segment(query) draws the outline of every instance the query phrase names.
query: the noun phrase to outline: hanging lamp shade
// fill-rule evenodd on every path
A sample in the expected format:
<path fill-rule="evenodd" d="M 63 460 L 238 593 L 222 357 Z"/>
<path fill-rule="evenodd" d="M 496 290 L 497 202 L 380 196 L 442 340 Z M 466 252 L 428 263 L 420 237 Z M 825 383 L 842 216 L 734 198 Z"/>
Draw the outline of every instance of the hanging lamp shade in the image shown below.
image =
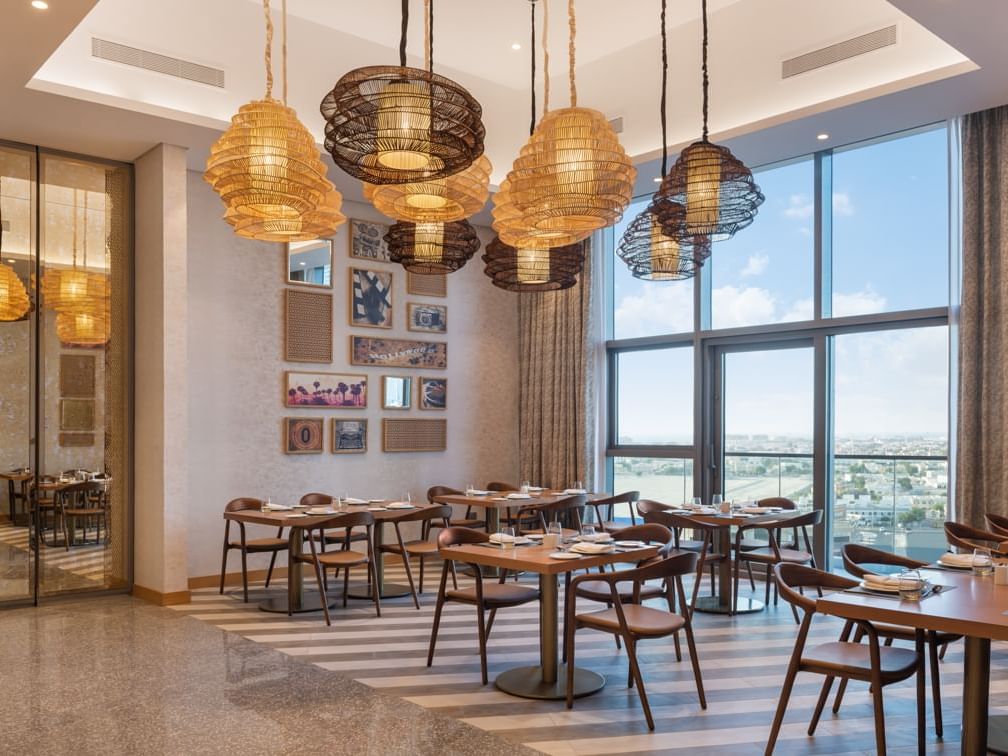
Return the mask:
<path fill-rule="evenodd" d="M 104 302 L 108 297 L 108 279 L 106 275 L 75 268 L 69 269 L 50 268 L 43 275 L 41 283 L 41 292 L 42 300 L 46 307 L 57 312 L 98 312 L 104 307 Z"/>
<path fill-rule="evenodd" d="M 463 267 L 479 250 L 480 242 L 474 228 L 465 220 L 447 223 L 431 222 L 414 223 L 401 221 L 394 224 L 383 238 L 388 245 L 391 262 L 402 264 L 409 272 L 426 275 L 451 273 Z"/>
<path fill-rule="evenodd" d="M 462 220 L 475 214 L 483 208 L 489 196 L 489 184 L 492 166 L 488 158 L 483 154 L 467 168 L 449 177 L 404 184 L 364 185 L 364 196 L 383 214 L 396 220 L 418 223 L 429 222 L 447 223 Z"/>
<path fill-rule="evenodd" d="M 485 265 L 485 272 L 495 287 L 514 292 L 529 292 L 563 290 L 577 284 L 577 277 L 583 269 L 585 257 L 585 247 L 583 243 L 551 248 L 541 245 L 537 246 L 517 247 L 507 244 L 496 238 L 486 246 L 482 258 Z"/>
<path fill-rule="evenodd" d="M 492 225 L 502 242 L 511 246 L 529 248 L 555 248 L 575 244 L 591 236 L 592 231 L 543 231 L 530 222 L 514 201 L 511 183 L 512 172 L 502 183 L 499 190 L 494 196 L 493 220 Z"/>
<path fill-rule="evenodd" d="M 452 80 L 429 71 L 402 66 L 372 66 L 355 69 L 345 74 L 321 102 L 320 110 L 325 122 L 325 147 L 339 167 L 354 177 L 371 184 L 396 184 L 448 177 L 465 169 L 483 154 L 485 133 L 481 106 L 466 89 Z"/>
<path fill-rule="evenodd" d="M 253 215 L 244 215 L 232 209 L 226 210 L 224 218 L 235 230 L 239 235 L 264 241 L 306 241 L 319 238 L 328 238 L 334 235 L 336 230 L 348 219 L 341 213 L 342 196 L 333 186 L 328 192 L 320 205 L 313 211 L 307 213 L 297 219 L 263 219 Z"/>
<path fill-rule="evenodd" d="M 76 313 L 56 313 L 56 330 L 58 338 L 65 344 L 79 346 L 99 346 L 107 343 L 111 335 L 109 309 L 107 303 L 105 309 L 99 313 L 86 312 Z"/>
<path fill-rule="evenodd" d="M 647 207 L 627 228 L 617 249 L 617 254 L 628 267 L 634 277 L 645 280 L 666 281 L 689 279 L 696 274 L 696 270 L 709 253 L 709 244 L 702 236 L 694 245 L 693 240 L 687 242 L 681 241 L 678 236 L 666 234 L 661 222 L 661 217 L 665 217 L 670 224 L 675 218 L 683 219 L 684 209 L 657 193 Z"/>
<path fill-rule="evenodd" d="M 0 321 L 15 321 L 20 319 L 30 310 L 30 301 L 25 286 L 12 267 L 5 264 L 0 264 Z"/>

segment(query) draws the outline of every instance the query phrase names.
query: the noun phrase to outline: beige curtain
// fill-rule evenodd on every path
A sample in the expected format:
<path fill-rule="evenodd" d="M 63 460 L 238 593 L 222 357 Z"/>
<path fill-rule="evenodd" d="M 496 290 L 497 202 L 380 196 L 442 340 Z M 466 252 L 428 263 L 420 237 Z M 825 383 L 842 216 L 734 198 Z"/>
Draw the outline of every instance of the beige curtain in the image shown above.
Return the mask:
<path fill-rule="evenodd" d="M 594 473 L 595 386 L 593 344 L 594 318 L 592 274 L 592 256 L 587 241 L 585 269 L 575 286 L 561 291 L 519 295 L 520 381 L 520 462 L 521 478 L 542 486 L 567 487 L 579 480 L 590 487 Z"/>
<path fill-rule="evenodd" d="M 1008 515 L 1008 311 L 1008 133 L 1008 106 L 967 115 L 963 122 L 963 202 L 962 215 L 963 237 L 962 299 L 959 328 L 959 378 L 956 483 L 956 516 L 959 521 L 983 528 L 985 509 Z"/>

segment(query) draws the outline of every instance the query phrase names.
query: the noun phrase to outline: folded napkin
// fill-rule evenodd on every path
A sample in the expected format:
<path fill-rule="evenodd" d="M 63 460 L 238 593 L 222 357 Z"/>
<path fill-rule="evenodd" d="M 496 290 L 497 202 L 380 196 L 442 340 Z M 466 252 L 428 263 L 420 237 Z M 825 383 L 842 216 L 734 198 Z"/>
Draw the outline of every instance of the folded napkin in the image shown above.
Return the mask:
<path fill-rule="evenodd" d="M 490 494 L 491 492 L 487 490 L 482 490 L 472 489 L 469 493 L 469 495 L 476 496 L 485 496 Z"/>
<path fill-rule="evenodd" d="M 758 514 L 771 513 L 780 511 L 780 508 L 774 507 L 749 506 L 747 507 L 742 507 L 741 512 L 749 514 Z"/>
<path fill-rule="evenodd" d="M 567 488 L 563 492 L 563 494 L 577 495 L 578 494 L 585 494 L 587 493 L 586 489 Z"/>
<path fill-rule="evenodd" d="M 610 543 L 579 542 L 570 547 L 570 551 L 585 554 L 598 554 L 607 553 L 613 550 L 614 546 Z"/>
<path fill-rule="evenodd" d="M 360 505 L 369 503 L 368 500 L 361 499 L 353 497 L 347 497 L 342 500 L 345 504 L 352 505 Z"/>
<path fill-rule="evenodd" d="M 543 487 L 535 486 L 529 486 L 528 489 L 531 492 L 541 492 L 545 490 Z"/>
<path fill-rule="evenodd" d="M 962 568 L 972 568 L 973 554 L 963 554 L 943 553 L 938 560 L 939 563 L 948 566 Z"/>
<path fill-rule="evenodd" d="M 608 533 L 597 533 L 593 535 L 577 535 L 576 540 L 583 542 L 592 542 L 607 543 L 612 541 L 613 539 L 612 535 Z"/>
<path fill-rule="evenodd" d="M 294 509 L 292 506 L 283 505 L 281 504 L 273 503 L 268 506 L 264 504 L 263 506 L 263 510 L 268 511 L 286 511 Z"/>
<path fill-rule="evenodd" d="M 514 543 L 519 545 L 532 542 L 527 537 L 521 536 L 517 537 L 500 533 L 490 534 L 489 541 L 492 543 L 498 544 L 505 543 Z"/>
<path fill-rule="evenodd" d="M 524 500 L 533 498 L 529 494 L 525 493 L 509 493 L 506 498 L 509 499 L 515 499 Z"/>
<path fill-rule="evenodd" d="M 884 588 L 898 589 L 900 586 L 900 575 L 884 575 L 866 574 L 863 579 L 866 584 L 870 586 L 876 586 Z"/>

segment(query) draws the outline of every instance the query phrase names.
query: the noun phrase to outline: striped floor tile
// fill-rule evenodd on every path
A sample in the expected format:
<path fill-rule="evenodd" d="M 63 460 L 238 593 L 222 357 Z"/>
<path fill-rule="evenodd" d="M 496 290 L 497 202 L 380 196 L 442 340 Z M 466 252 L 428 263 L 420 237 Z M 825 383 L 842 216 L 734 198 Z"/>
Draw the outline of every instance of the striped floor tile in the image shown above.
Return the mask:
<path fill-rule="evenodd" d="M 41 552 L 41 561 L 49 581 L 48 589 L 57 590 L 62 581 L 61 576 L 68 578 L 73 577 L 73 588 L 81 588 L 80 580 L 93 581 L 100 585 L 105 581 L 105 570 L 106 548 L 104 544 L 94 544 L 95 530 L 90 528 L 86 533 L 89 543 L 79 543 L 68 550 L 61 546 L 45 546 Z M 0 522 L 0 548 L 6 548 L 10 553 L 9 562 L 18 565 L 23 564 L 25 571 L 29 567 L 29 534 L 27 528 L 12 526 L 8 521 Z M 82 538 L 83 532 L 78 530 L 78 539 Z"/>
<path fill-rule="evenodd" d="M 468 607 L 446 604 L 433 667 L 425 667 L 435 596 L 432 580 L 417 612 L 408 597 L 384 601 L 380 620 L 369 603 L 351 600 L 349 608 L 334 610 L 332 627 L 327 629 L 319 613 L 288 617 L 259 611 L 253 601 L 247 604 L 211 589 L 193 592 L 192 603 L 174 608 L 218 627 L 401 698 L 549 754 L 678 753 L 703 747 L 705 754 L 762 753 L 796 633 L 796 625 L 784 604 L 761 613 L 736 617 L 696 614 L 697 652 L 702 664 L 708 709 L 700 710 L 688 658 L 677 663 L 671 639 L 640 643 L 639 654 L 657 728 L 652 734 L 646 727 L 635 691 L 626 688 L 627 662 L 610 636 L 585 630 L 577 633 L 577 663 L 606 675 L 608 683 L 601 693 L 577 701 L 569 712 L 561 702 L 541 702 L 513 697 L 481 683 L 474 611 Z M 839 716 L 825 715 L 814 738 L 808 737 L 805 730 L 823 678 L 803 674 L 797 681 L 776 754 L 860 754 L 875 751 L 871 701 L 865 685 L 851 684 Z M 538 607 L 530 605 L 499 611 L 488 646 L 490 679 L 510 667 L 538 662 Z M 945 741 L 935 739 L 929 711 L 928 754 L 957 754 L 962 674 L 962 649 L 960 643 L 950 648 L 942 665 Z M 915 693 L 912 683 L 886 688 L 889 753 L 915 753 Z M 995 644 L 992 666 L 992 710 L 1008 710 L 1008 676 L 998 673 L 1008 668 L 1008 644 Z M 810 643 L 836 639 L 840 624 L 825 617 L 813 628 Z M 389 581 L 405 582 L 403 569 L 392 567 L 386 571 Z M 270 589 L 270 594 L 283 596 L 283 585 Z M 591 609 L 591 603 L 579 601 L 579 608 Z"/>

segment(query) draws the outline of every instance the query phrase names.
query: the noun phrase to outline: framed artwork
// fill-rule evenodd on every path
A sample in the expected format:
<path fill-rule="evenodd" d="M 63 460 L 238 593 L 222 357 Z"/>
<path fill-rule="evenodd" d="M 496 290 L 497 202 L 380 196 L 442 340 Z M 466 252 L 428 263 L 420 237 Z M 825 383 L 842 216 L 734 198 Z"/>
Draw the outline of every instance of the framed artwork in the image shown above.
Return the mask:
<path fill-rule="evenodd" d="M 392 328 L 392 273 L 388 271 L 350 268 L 350 326 Z"/>
<path fill-rule="evenodd" d="M 383 238 L 389 230 L 389 226 L 382 223 L 352 219 L 349 223 L 349 257 L 380 262 L 389 262 L 390 260 L 388 248 Z"/>
<path fill-rule="evenodd" d="M 285 375 L 285 406 L 291 408 L 306 407 L 330 409 L 345 408 L 367 408 L 368 388 L 368 380 L 367 375 L 289 371 Z"/>
<path fill-rule="evenodd" d="M 382 376 L 382 386 L 383 396 L 382 405 L 383 409 L 410 409 L 412 405 L 412 378 L 408 376 Z"/>
<path fill-rule="evenodd" d="M 332 288 L 332 280 L 333 242 L 329 239 L 314 239 L 316 240 L 287 242 L 287 269 L 286 280 L 288 284 L 315 287 Z"/>
<path fill-rule="evenodd" d="M 367 419 L 343 419 L 333 418 L 332 423 L 332 453 L 362 453 L 367 451 Z"/>
<path fill-rule="evenodd" d="M 90 447 L 94 446 L 95 440 L 95 433 L 60 433 L 58 439 L 60 447 Z"/>
<path fill-rule="evenodd" d="M 447 369 L 447 344 L 443 342 L 432 342 L 350 335 L 351 364 L 361 366 L 376 366 L 418 368 Z"/>
<path fill-rule="evenodd" d="M 407 272 L 407 292 L 411 294 L 435 297 L 447 297 L 447 276 L 443 274 L 426 275 Z"/>
<path fill-rule="evenodd" d="M 290 454 L 314 454 L 323 452 L 323 418 L 288 417 L 283 420 L 285 435 L 285 453 Z"/>
<path fill-rule="evenodd" d="M 64 397 L 94 398 L 95 394 L 96 361 L 93 355 L 60 354 L 60 394 Z"/>
<path fill-rule="evenodd" d="M 333 356 L 333 296 L 329 294 L 291 289 L 285 289 L 285 361 L 294 362 L 331 363 Z"/>
<path fill-rule="evenodd" d="M 60 431 L 94 431 L 94 399 L 60 399 Z"/>
<path fill-rule="evenodd" d="M 445 451 L 447 443 L 447 421 L 443 419 L 384 418 L 382 422 L 382 441 L 383 451 L 390 452 Z"/>
<path fill-rule="evenodd" d="M 446 407 L 446 395 L 447 383 L 446 379 L 421 377 L 419 380 L 420 385 L 419 396 L 419 408 L 425 410 L 444 410 Z"/>
<path fill-rule="evenodd" d="M 409 302 L 407 306 L 407 326 L 410 331 L 433 333 L 445 333 L 447 324 L 447 306 Z"/>

